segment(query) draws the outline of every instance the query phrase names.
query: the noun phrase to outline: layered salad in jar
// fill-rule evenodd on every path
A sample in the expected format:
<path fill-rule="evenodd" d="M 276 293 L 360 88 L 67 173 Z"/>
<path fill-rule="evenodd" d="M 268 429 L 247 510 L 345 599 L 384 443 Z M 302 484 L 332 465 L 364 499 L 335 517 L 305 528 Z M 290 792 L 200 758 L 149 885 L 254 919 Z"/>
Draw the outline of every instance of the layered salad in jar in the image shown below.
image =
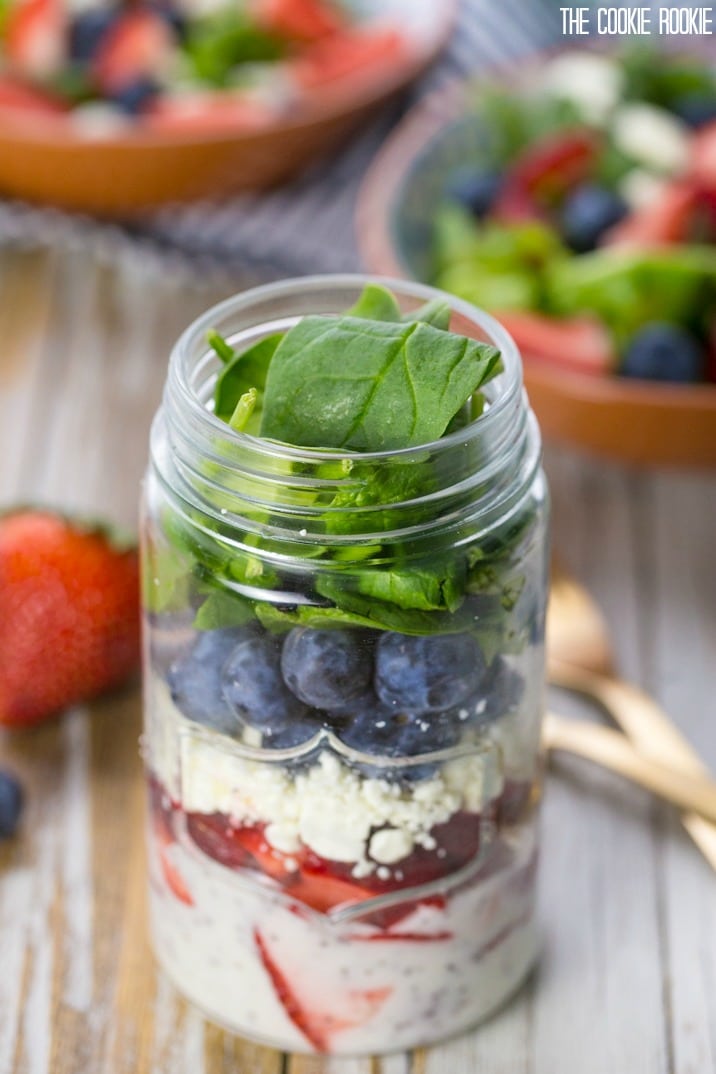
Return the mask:
<path fill-rule="evenodd" d="M 437 299 L 405 311 L 390 291 L 371 283 L 347 313 L 285 318 L 236 337 L 209 332 L 188 387 L 175 370 L 153 433 L 153 461 L 145 496 L 146 724 L 144 746 L 150 792 L 149 849 L 153 941 L 160 963 L 177 986 L 216 1022 L 287 1050 L 356 1054 L 399 1049 L 435 1040 L 471 1026 L 509 995 L 526 975 L 534 955 L 535 815 L 545 607 L 544 494 L 536 435 L 518 386 L 511 393 L 511 436 L 500 386 L 508 379 L 498 348 L 451 330 L 451 306 Z M 176 420 L 194 388 L 193 421 L 205 424 L 201 451 L 191 421 Z"/>

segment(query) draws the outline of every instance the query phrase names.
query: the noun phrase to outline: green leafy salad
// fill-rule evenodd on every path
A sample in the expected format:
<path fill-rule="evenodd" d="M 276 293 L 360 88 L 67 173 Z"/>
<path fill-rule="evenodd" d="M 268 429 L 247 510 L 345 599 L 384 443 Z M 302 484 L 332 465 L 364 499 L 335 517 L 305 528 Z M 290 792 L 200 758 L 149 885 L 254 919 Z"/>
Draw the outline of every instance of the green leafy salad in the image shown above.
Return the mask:
<path fill-rule="evenodd" d="M 238 353 L 215 331 L 207 339 L 221 363 L 214 390 L 213 412 L 236 431 L 249 435 L 244 445 L 230 444 L 236 466 L 218 471 L 216 461 L 204 462 L 209 511 L 167 512 L 162 524 L 169 541 L 168 557 L 182 551 L 192 566 L 153 571 L 164 579 L 161 592 L 149 585 L 148 602 L 152 612 L 193 605 L 199 630 L 238 626 L 255 619 L 270 633 L 283 633 L 298 625 L 316 628 L 349 627 L 396 631 L 412 635 L 473 632 L 487 655 L 522 648 L 530 629 L 523 556 L 531 537 L 535 506 L 524 507 L 481 541 L 470 518 L 470 505 L 481 493 L 466 483 L 482 462 L 478 437 L 466 437 L 449 464 L 442 461 L 434 443 L 478 419 L 486 405 L 483 389 L 504 368 L 497 348 L 450 332 L 450 305 L 437 299 L 404 317 L 390 291 L 369 284 L 356 304 L 342 316 L 305 316 L 286 332 L 269 335 Z M 262 446 L 250 438 L 323 451 L 316 460 L 264 452 L 261 479 L 240 458 Z M 306 567 L 306 578 L 296 576 L 296 562 Z M 398 452 L 394 456 L 374 458 L 380 452 Z M 446 464 L 461 471 L 443 473 Z"/>

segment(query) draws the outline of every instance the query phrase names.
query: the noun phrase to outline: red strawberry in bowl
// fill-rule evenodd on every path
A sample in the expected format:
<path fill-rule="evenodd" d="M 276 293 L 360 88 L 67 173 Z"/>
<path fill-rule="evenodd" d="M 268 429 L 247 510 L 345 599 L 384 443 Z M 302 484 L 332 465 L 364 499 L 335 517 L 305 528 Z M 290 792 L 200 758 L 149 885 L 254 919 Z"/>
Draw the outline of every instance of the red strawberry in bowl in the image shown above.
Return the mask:
<path fill-rule="evenodd" d="M 64 37 L 66 26 L 65 7 L 61 0 L 22 0 L 10 6 L 5 22 L 3 48 L 9 67 L 25 78 L 43 80 L 53 76 L 60 70 L 64 57 Z"/>
<path fill-rule="evenodd" d="M 171 54 L 173 43 L 172 32 L 166 20 L 157 12 L 149 8 L 129 8 L 113 25 L 101 42 L 93 64 L 94 79 L 103 93 L 112 95 L 143 78 L 153 78 L 161 74 Z"/>
<path fill-rule="evenodd" d="M 329 0 L 255 0 L 252 9 L 257 20 L 266 30 L 299 40 L 312 41 L 334 33 L 342 27 L 344 20 L 338 7 Z"/>
<path fill-rule="evenodd" d="M 716 122 L 712 122 L 698 133 L 694 138 L 692 150 L 691 173 L 695 181 L 700 188 L 706 191 L 716 192 Z"/>
<path fill-rule="evenodd" d="M 116 545 L 106 530 L 71 521 L 43 510 L 19 509 L 0 518 L 0 603 L 3 613 L 0 623 L 0 724 L 20 728 L 37 724 L 72 704 L 89 699 L 123 683 L 139 666 L 139 591 L 137 550 Z"/>
<path fill-rule="evenodd" d="M 0 109 L 8 110 L 10 114 L 19 114 L 22 122 L 26 122 L 29 113 L 35 119 L 45 116 L 51 119 L 65 114 L 68 110 L 62 101 L 38 89 L 6 77 L 0 77 Z"/>

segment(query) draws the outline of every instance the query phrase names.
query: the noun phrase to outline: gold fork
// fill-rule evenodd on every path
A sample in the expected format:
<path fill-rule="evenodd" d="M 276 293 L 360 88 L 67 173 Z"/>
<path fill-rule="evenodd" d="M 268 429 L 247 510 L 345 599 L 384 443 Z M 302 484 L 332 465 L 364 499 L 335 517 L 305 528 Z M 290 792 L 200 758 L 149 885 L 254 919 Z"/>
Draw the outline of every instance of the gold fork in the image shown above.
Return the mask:
<path fill-rule="evenodd" d="M 605 621 L 595 602 L 584 588 L 560 568 L 553 570 L 551 593 L 547 619 L 547 661 L 548 677 L 551 683 L 583 694 L 599 702 L 631 740 L 642 755 L 686 777 L 709 777 L 708 770 L 696 752 L 659 705 L 640 688 L 618 677 Z M 690 810 L 682 814 L 682 823 L 709 863 L 716 871 L 716 826 Z"/>

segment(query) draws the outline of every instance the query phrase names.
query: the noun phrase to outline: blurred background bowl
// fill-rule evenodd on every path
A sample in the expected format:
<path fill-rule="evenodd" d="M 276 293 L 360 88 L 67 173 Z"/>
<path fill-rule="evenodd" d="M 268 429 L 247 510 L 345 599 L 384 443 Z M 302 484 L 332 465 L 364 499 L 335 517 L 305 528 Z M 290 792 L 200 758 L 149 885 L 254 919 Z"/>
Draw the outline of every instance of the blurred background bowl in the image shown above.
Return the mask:
<path fill-rule="evenodd" d="M 37 119 L 10 108 L 0 109 L 0 194 L 106 216 L 129 215 L 167 203 L 222 197 L 236 192 L 268 188 L 293 176 L 349 134 L 356 126 L 425 70 L 447 42 L 454 22 L 458 0 L 383 0 L 367 7 L 366 26 L 374 18 L 395 25 L 404 37 L 405 49 L 387 62 L 336 80 L 295 108 L 287 116 L 258 120 L 248 112 L 234 123 L 221 116 L 214 128 L 197 122 L 196 129 L 173 132 L 135 129 L 94 137 L 79 133 L 64 116 Z"/>
<path fill-rule="evenodd" d="M 613 377 L 605 378 L 547 367 L 523 353 L 526 387 L 546 439 L 579 447 L 597 455 L 636 464 L 716 467 L 716 385 L 667 384 Z M 448 178 L 464 165 L 473 164 L 490 143 L 490 131 L 472 115 L 466 115 L 465 87 L 452 86 L 433 94 L 408 114 L 379 152 L 364 180 L 357 210 L 357 234 L 363 260 L 370 272 L 432 282 L 433 213 L 443 197 Z"/>

